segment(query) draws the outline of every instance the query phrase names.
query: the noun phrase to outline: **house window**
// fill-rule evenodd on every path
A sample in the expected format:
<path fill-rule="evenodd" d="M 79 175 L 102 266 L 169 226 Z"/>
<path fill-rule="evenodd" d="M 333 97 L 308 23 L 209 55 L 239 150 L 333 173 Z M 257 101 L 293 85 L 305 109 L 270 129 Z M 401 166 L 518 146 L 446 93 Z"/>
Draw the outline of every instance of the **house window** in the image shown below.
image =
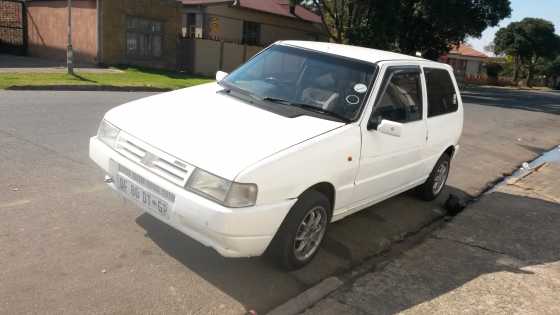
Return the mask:
<path fill-rule="evenodd" d="M 189 38 L 194 38 L 196 34 L 196 13 L 187 13 L 186 16 L 186 33 Z"/>
<path fill-rule="evenodd" d="M 136 17 L 127 17 L 126 50 L 128 56 L 148 58 L 158 58 L 162 56 L 163 36 L 163 24 L 162 22 Z"/>
<path fill-rule="evenodd" d="M 259 45 L 260 41 L 260 33 L 261 25 L 258 23 L 246 21 L 244 21 L 243 24 L 243 33 L 242 42 L 243 44 L 252 45 Z"/>

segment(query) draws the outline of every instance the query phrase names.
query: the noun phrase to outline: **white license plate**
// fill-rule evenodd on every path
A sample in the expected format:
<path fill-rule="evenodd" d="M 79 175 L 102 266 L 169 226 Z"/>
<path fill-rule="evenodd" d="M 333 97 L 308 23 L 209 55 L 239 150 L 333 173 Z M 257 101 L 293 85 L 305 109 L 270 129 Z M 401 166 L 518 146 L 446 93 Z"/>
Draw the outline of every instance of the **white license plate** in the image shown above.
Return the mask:
<path fill-rule="evenodd" d="M 145 208 L 158 215 L 167 219 L 169 219 L 169 210 L 170 206 L 168 202 L 158 197 L 158 196 L 133 182 L 121 176 L 117 176 L 117 182 L 116 182 L 118 189 L 130 198 L 134 200 Z"/>

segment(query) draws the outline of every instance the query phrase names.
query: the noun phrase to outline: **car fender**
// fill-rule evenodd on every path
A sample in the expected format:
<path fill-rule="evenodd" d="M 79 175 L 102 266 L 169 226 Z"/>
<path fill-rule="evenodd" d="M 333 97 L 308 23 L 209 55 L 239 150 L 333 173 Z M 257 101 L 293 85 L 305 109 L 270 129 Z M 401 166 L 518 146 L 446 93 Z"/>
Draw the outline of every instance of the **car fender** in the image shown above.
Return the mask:
<path fill-rule="evenodd" d="M 236 182 L 257 183 L 258 191 L 257 204 L 270 204 L 289 199 L 294 199 L 310 187 L 318 183 L 326 182 L 334 185 L 336 205 L 332 205 L 334 209 L 343 207 L 350 203 L 355 180 L 359 167 L 359 158 L 361 142 L 360 129 L 358 124 L 348 124 L 293 146 L 264 159 L 242 171 L 236 178 Z"/>

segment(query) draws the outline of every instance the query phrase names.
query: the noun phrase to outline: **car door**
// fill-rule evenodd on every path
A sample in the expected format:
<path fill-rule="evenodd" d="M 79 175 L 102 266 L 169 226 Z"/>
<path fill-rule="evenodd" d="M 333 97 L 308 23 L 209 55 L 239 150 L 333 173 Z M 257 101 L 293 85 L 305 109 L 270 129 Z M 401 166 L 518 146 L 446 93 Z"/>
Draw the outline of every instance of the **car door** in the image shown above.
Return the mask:
<path fill-rule="evenodd" d="M 425 163 L 424 173 L 429 174 L 441 155 L 448 147 L 456 144 L 461 133 L 463 122 L 462 108 L 460 105 L 460 95 L 452 74 L 448 69 L 432 65 L 423 67 L 423 71 L 425 76 L 427 100 L 426 123 L 428 130 L 427 142 L 424 155 Z"/>
<path fill-rule="evenodd" d="M 425 86 L 421 68 L 417 65 L 388 64 L 385 68 L 382 80 L 369 115 L 362 124 L 362 148 L 359 171 L 356 179 L 355 194 L 355 200 L 359 203 L 379 200 L 420 183 L 422 175 L 422 154 L 426 144 L 427 131 L 425 117 Z M 388 134 L 379 129 L 381 125 L 388 122 L 400 130 L 400 136 Z"/>

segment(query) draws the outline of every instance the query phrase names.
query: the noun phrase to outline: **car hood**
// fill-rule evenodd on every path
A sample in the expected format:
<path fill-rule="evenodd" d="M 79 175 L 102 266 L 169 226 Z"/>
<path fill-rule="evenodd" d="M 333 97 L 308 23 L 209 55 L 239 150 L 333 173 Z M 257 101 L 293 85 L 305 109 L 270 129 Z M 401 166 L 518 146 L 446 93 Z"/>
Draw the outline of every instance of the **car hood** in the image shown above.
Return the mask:
<path fill-rule="evenodd" d="M 106 114 L 105 119 L 124 131 L 148 144 L 195 166 L 223 177 L 232 180 L 245 168 L 279 151 L 344 125 L 344 123 L 303 115 L 292 118 L 285 117 L 254 106 L 226 94 L 216 92 L 223 89 L 215 82 L 140 99 L 114 108 Z"/>

